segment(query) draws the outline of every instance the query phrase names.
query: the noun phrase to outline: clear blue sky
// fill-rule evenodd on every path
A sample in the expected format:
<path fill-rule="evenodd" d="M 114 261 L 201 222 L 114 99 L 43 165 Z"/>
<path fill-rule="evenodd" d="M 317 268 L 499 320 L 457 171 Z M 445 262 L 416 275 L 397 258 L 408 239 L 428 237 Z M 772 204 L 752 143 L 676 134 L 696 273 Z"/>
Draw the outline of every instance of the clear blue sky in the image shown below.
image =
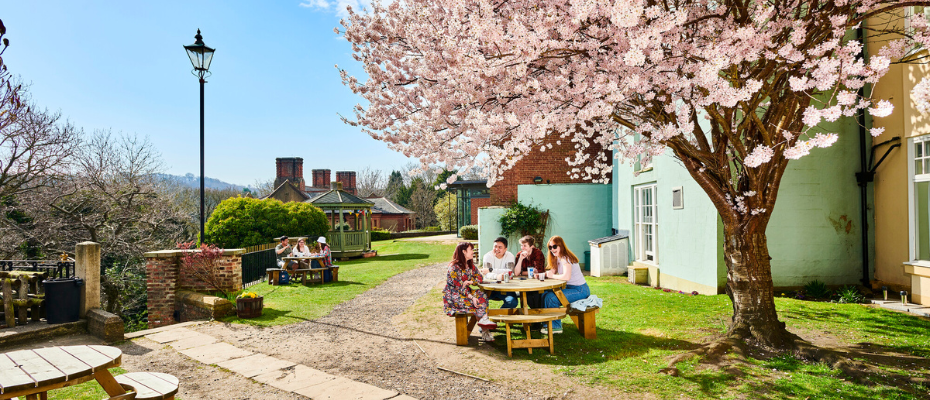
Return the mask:
<path fill-rule="evenodd" d="M 351 58 L 351 46 L 333 32 L 340 18 L 337 14 L 340 4 L 353 3 L 357 0 L 177 1 L 40 1 L 0 0 L 0 17 L 6 26 L 11 45 L 3 57 L 11 72 L 21 76 L 37 105 L 58 111 L 88 134 L 100 128 L 148 137 L 162 155 L 168 174 L 199 174 L 199 86 L 182 46 L 193 43 L 197 28 L 201 29 L 205 44 L 216 49 L 205 92 L 206 176 L 246 186 L 260 180 L 274 179 L 275 157 L 303 157 L 306 180 L 311 169 L 360 170 L 367 166 L 389 172 L 411 161 L 355 128 L 342 123 L 337 114 L 352 116 L 351 108 L 362 100 L 343 86 L 334 65 L 346 68 L 362 80 L 360 65 Z"/>

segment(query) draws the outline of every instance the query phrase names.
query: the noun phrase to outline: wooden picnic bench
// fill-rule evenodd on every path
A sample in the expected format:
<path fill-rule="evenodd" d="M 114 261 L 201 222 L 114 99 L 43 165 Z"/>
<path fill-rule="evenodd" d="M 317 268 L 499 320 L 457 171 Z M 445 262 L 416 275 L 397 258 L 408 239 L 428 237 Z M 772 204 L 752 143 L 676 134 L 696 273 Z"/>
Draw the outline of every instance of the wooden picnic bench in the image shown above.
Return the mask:
<path fill-rule="evenodd" d="M 580 311 L 573 308 L 569 307 L 568 314 L 578 328 L 582 336 L 586 339 L 592 340 L 597 338 L 596 333 L 596 321 L 595 314 L 599 311 L 599 307 L 589 307 L 584 311 Z"/>
<path fill-rule="evenodd" d="M 90 345 L 91 346 L 70 346 L 50 347 L 16 351 L 0 354 L 0 399 L 8 399 L 21 396 L 27 399 L 45 399 L 49 390 L 75 385 L 95 379 L 109 396 L 109 400 L 144 399 L 171 399 L 177 391 L 177 379 L 173 377 L 174 392 L 167 390 L 170 379 L 163 375 L 168 374 L 130 373 L 126 378 L 116 379 L 107 369 L 121 365 L 121 350 L 115 347 Z M 158 388 L 170 397 L 147 397 L 141 396 L 145 390 L 139 385 L 139 381 L 150 382 L 149 376 L 156 376 L 164 382 Z M 128 393 L 122 384 L 130 385 L 135 392 Z"/>
<path fill-rule="evenodd" d="M 518 314 L 504 315 L 496 315 L 488 317 L 492 321 L 505 323 L 506 327 L 506 337 L 508 356 L 512 357 L 512 348 L 526 348 L 531 355 L 533 348 L 543 348 L 548 347 L 550 354 L 554 354 L 554 334 L 547 334 L 547 339 L 532 339 L 530 325 L 534 323 L 542 323 L 544 322 L 548 324 L 548 332 L 552 332 L 552 321 L 561 319 L 565 317 L 565 313 L 560 310 L 559 311 L 534 313 L 529 315 Z M 522 324 L 526 337 L 525 339 L 518 340 L 512 339 L 511 332 L 511 324 Z"/>
<path fill-rule="evenodd" d="M 135 392 L 134 400 L 172 400 L 179 389 L 179 379 L 169 374 L 148 372 L 133 372 L 117 376 L 115 379 L 123 388 Z"/>

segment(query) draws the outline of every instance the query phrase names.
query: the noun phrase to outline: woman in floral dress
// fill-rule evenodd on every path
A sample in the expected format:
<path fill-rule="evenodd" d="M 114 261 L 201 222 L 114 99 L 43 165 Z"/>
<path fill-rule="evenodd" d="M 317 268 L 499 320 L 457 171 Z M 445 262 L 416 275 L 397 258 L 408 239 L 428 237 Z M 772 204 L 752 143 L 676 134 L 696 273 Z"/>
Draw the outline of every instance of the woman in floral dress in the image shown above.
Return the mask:
<path fill-rule="evenodd" d="M 487 295 L 480 289 L 472 289 L 470 285 L 482 283 L 482 276 L 474 264 L 474 246 L 468 242 L 461 242 L 456 247 L 453 258 L 448 267 L 447 283 L 444 290 L 443 301 L 445 314 L 452 316 L 457 313 L 472 313 L 479 319 L 478 324 L 482 332 L 482 341 L 495 341 L 490 330 L 496 328 L 496 324 L 490 321 L 487 316 L 488 300 Z"/>

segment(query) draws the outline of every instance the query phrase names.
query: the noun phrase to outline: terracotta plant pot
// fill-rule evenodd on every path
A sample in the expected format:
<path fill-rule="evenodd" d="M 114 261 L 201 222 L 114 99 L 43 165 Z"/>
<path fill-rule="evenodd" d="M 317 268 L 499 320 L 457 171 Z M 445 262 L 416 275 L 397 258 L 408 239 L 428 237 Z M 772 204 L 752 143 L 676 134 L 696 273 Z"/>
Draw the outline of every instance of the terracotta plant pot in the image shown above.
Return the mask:
<path fill-rule="evenodd" d="M 240 318 L 255 318 L 262 315 L 263 305 L 263 297 L 260 297 L 254 298 L 242 298 L 236 299 L 237 315 Z"/>

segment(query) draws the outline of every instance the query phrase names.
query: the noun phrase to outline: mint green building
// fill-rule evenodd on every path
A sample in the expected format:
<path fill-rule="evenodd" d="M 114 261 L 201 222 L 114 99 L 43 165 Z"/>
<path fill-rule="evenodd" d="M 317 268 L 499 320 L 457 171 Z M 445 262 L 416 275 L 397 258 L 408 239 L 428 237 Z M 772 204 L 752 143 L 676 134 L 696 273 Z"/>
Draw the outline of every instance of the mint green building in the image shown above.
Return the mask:
<path fill-rule="evenodd" d="M 568 248 L 578 257 L 580 262 L 584 265 L 584 252 L 589 250 L 588 241 L 594 239 L 611 235 L 612 221 L 612 186 L 607 184 L 576 183 L 578 184 L 550 184 L 518 185 L 518 198 L 521 203 L 534 205 L 550 213 L 547 231 L 545 235 L 546 239 L 553 235 L 562 236 Z M 478 209 L 479 229 L 479 258 L 492 248 L 494 239 L 501 235 L 498 219 L 507 209 L 503 207 L 484 207 Z M 520 251 L 519 236 L 508 237 L 508 250 L 515 254 Z M 545 242 L 536 246 L 546 253 Z"/>
<path fill-rule="evenodd" d="M 777 201 L 767 232 L 774 283 L 776 287 L 799 287 L 816 278 L 830 285 L 857 284 L 862 278 L 862 221 L 860 215 L 860 192 L 855 175 L 860 167 L 858 127 L 853 118 L 844 118 L 824 129 L 839 133 L 839 139 L 832 147 L 825 149 L 815 148 L 808 156 L 790 162 L 780 187 Z M 683 291 L 716 294 L 725 292 L 726 276 L 723 248 L 723 226 L 716 209 L 703 191 L 669 150 L 664 156 L 656 157 L 650 169 L 615 162 L 613 170 L 612 197 L 613 229 L 630 230 L 630 263 L 635 268 L 648 269 L 648 285 Z M 869 254 L 874 254 L 874 237 L 869 236 Z M 872 200 L 870 195 L 868 207 L 871 221 Z"/>

